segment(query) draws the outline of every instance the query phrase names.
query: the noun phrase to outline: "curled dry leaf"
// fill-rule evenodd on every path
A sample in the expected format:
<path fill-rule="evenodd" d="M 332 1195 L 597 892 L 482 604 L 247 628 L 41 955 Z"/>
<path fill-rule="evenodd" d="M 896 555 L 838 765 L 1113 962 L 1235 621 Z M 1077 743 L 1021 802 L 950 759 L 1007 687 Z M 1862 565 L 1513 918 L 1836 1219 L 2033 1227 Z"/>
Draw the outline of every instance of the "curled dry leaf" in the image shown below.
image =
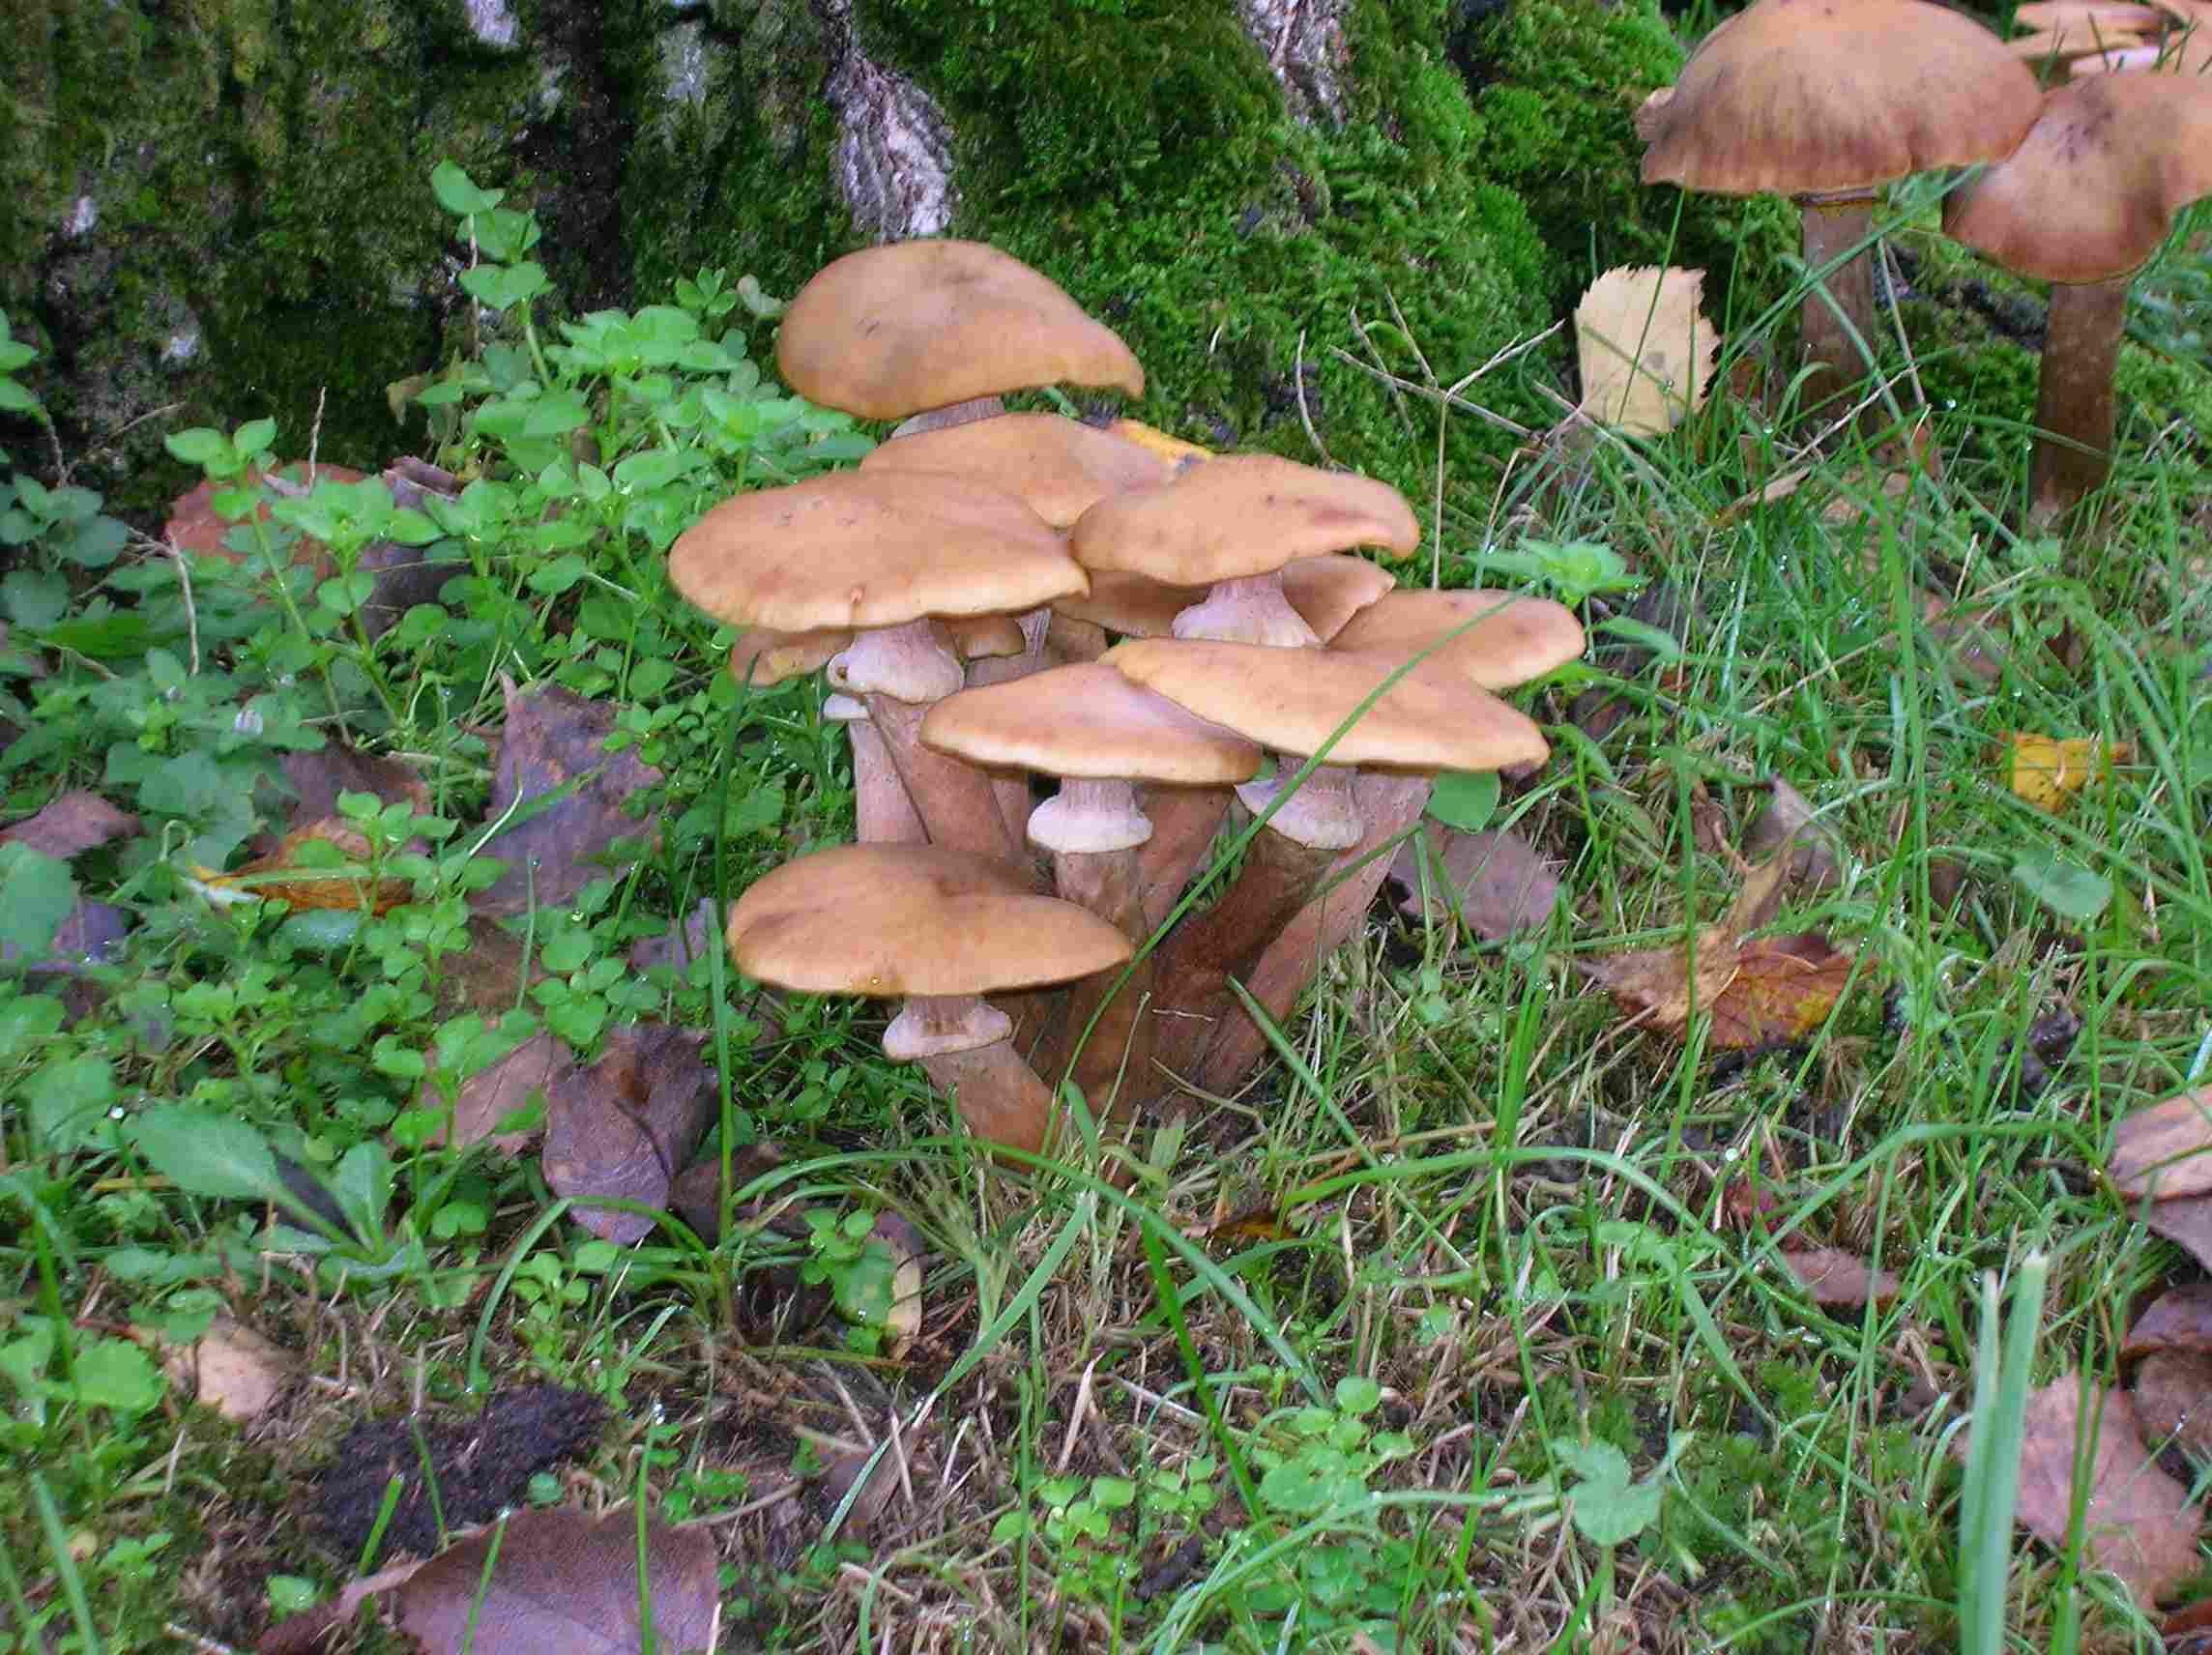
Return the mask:
<path fill-rule="evenodd" d="M 2126 1118 L 2117 1124 L 2106 1173 L 2117 1192 L 2131 1198 L 2149 1196 L 2165 1201 L 2212 1193 L 2212 1086 L 2186 1092 Z"/>
<path fill-rule="evenodd" d="M 2008 786 L 2011 792 L 2028 803 L 2051 813 L 2060 810 L 2089 780 L 2105 772 L 2110 764 L 2125 761 L 2131 750 L 2128 743 L 2110 742 L 2099 737 L 2057 739 L 2017 732 L 2010 737 Z"/>
<path fill-rule="evenodd" d="M 196 1342 L 167 1348 L 161 1361 L 174 1382 L 190 1388 L 197 1401 L 230 1419 L 241 1422 L 260 1416 L 278 1396 L 293 1376 L 294 1359 L 267 1339 L 222 1313 Z"/>
<path fill-rule="evenodd" d="M 484 1529 L 457 1543 L 411 1574 L 395 1590 L 395 1620 L 427 1655 L 634 1655 L 649 1645 L 641 1605 L 651 1604 L 651 1647 L 667 1655 L 713 1649 L 719 1626 L 718 1557 L 710 1531 L 648 1523 L 643 1539 L 645 1580 L 639 1581 L 640 1540 L 636 1512 L 622 1508 L 596 1519 L 576 1509 L 520 1510 L 499 1529 Z"/>
<path fill-rule="evenodd" d="M 2094 1431 L 2084 1525 L 2086 1561 L 2120 1578 L 2146 1611 L 2196 1571 L 2199 1516 L 2181 1485 L 2159 1467 L 2143 1445 L 2135 1407 L 2124 1392 L 2092 1389 L 2084 1416 L 2079 1376 L 2071 1371 L 2031 1395 L 2026 1409 L 2017 1509 L 2019 1524 L 2053 1548 L 2066 1545 L 2074 1503 L 2074 1474 L 2081 1434 Z M 1954 1452 L 1965 1454 L 1965 1434 L 1954 1437 Z"/>
<path fill-rule="evenodd" d="M 364 910 L 379 915 L 410 899 L 413 886 L 404 880 L 368 880 L 365 866 L 372 855 L 368 840 L 342 818 L 327 818 L 288 831 L 276 850 L 226 874 L 200 871 L 200 883 L 212 898 L 283 900 L 296 910 Z"/>
<path fill-rule="evenodd" d="M 1703 405 L 1709 389 L 1720 339 L 1699 308 L 1704 272 L 1680 268 L 1618 267 L 1600 276 L 1585 294 L 1574 315 L 1583 392 L 1578 414 L 1641 438 L 1663 436 Z"/>
<path fill-rule="evenodd" d="M 1728 924 L 1703 927 L 1693 949 L 1672 948 L 1635 951 L 1579 965 L 1586 973 L 1608 990 L 1633 1021 L 1679 1039 L 1697 1009 L 1711 1013 L 1710 1044 L 1717 1049 L 1749 1049 L 1802 1040 L 1822 1024 L 1850 980 L 1854 956 L 1834 948 L 1821 934 L 1812 932 L 1742 943 Z"/>
<path fill-rule="evenodd" d="M 2194 1461 L 2212 1461 L 2212 1355 L 2193 1350 L 2167 1350 L 2145 1357 L 2137 1371 L 2132 1394 L 2144 1447 L 2154 1455 L 2177 1446 Z"/>
<path fill-rule="evenodd" d="M 1783 1251 L 1780 1257 L 1816 1304 L 1825 1307 L 1853 1307 L 1883 1304 L 1894 1298 L 1901 1286 L 1893 1271 L 1876 1269 L 1856 1255 L 1842 1249 L 1817 1247 Z"/>
<path fill-rule="evenodd" d="M 634 1025 L 609 1030 L 601 1057 L 590 1066 L 570 1063 L 546 1080 L 547 1118 L 541 1168 L 552 1190 L 578 1200 L 570 1215 L 591 1233 L 626 1246 L 651 1233 L 655 1221 L 641 1213 L 590 1205 L 590 1197 L 616 1197 L 652 1208 L 666 1208 L 677 1173 L 687 1164 L 717 1110 L 718 1089 L 702 1057 L 703 1035 L 657 1025 Z"/>
<path fill-rule="evenodd" d="M 883 1326 L 883 1353 L 893 1360 L 904 1356 L 919 1336 L 923 1313 L 924 1261 L 927 1250 L 919 1230 L 900 1214 L 888 1211 L 878 1214 L 871 1232 L 871 1238 L 882 1242 L 890 1252 L 894 1261 L 888 1307 Z"/>
<path fill-rule="evenodd" d="M 1523 837 L 1509 830 L 1462 831 L 1429 824 L 1424 829 L 1431 853 L 1427 880 L 1423 877 L 1421 837 L 1408 839 L 1391 865 L 1389 877 L 1398 891 L 1397 907 L 1407 917 L 1434 924 L 1449 921 L 1456 908 L 1478 937 L 1494 942 L 1522 931 L 1540 928 L 1549 920 L 1560 886 L 1549 864 Z"/>
<path fill-rule="evenodd" d="M 567 903 L 587 884 L 610 871 L 597 863 L 613 840 L 650 833 L 650 827 L 626 813 L 625 800 L 660 783 L 662 774 L 626 750 L 609 753 L 604 743 L 614 733 L 614 710 L 549 683 L 523 690 L 503 679 L 507 716 L 486 814 L 494 822 L 513 808 L 544 807 L 491 838 L 486 849 L 508 864 L 498 881 L 484 891 L 477 906 L 491 914 L 519 914 L 531 907 Z"/>
<path fill-rule="evenodd" d="M 1842 882 L 1839 838 L 1798 791 L 1777 774 L 1763 783 L 1769 798 L 1746 833 L 1741 849 L 1747 858 L 1780 863 L 1787 886 L 1811 891 L 1834 890 Z"/>
<path fill-rule="evenodd" d="M 0 828 L 0 843 L 18 843 L 46 856 L 64 860 L 138 830 L 138 818 L 118 808 L 93 793 L 80 790 L 60 794 L 35 814 Z"/>
<path fill-rule="evenodd" d="M 2121 1361 L 2129 1363 L 2158 1352 L 2174 1351 L 2212 1355 L 2212 1283 L 2197 1283 L 2167 1291 L 2142 1314 L 2129 1331 L 2120 1350 Z"/>

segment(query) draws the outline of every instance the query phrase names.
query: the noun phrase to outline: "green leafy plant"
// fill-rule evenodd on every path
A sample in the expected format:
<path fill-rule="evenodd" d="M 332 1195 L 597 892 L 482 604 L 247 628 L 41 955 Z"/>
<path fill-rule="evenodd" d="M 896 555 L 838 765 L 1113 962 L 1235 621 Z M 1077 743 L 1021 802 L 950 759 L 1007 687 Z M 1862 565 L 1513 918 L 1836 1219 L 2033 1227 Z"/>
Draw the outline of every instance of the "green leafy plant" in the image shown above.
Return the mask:
<path fill-rule="evenodd" d="M 817 1208 L 805 1212 L 807 1257 L 801 1267 L 801 1280 L 808 1285 L 829 1284 L 838 1312 L 848 1323 L 847 1339 L 854 1349 L 872 1353 L 878 1347 L 881 1329 L 890 1311 L 897 1260 L 889 1244 L 873 1234 L 875 1213 L 859 1207 L 841 1215 Z"/>

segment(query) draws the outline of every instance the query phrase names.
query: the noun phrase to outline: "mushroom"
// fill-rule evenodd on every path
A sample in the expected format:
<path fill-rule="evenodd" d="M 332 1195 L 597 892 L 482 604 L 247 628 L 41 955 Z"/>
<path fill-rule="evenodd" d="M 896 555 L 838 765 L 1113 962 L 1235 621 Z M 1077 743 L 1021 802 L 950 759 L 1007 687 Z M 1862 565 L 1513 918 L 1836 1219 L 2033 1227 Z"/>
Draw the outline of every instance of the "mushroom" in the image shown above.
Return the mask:
<path fill-rule="evenodd" d="M 940 702 L 923 720 L 920 739 L 927 745 L 981 766 L 1016 768 L 1061 778 L 1061 790 L 1028 816 L 1027 837 L 1052 855 L 1057 893 L 1108 919 L 1135 942 L 1146 936 L 1140 848 L 1151 837 L 1152 824 L 1137 803 L 1133 782 L 1154 783 L 1147 803 L 1177 792 L 1237 783 L 1254 775 L 1263 761 L 1258 744 L 1130 682 L 1109 665 L 1094 663 L 1060 667 L 988 688 L 973 688 Z M 1096 1029 L 1074 1055 L 1073 1077 L 1094 1102 L 1105 1098 L 1119 1074 L 1150 1075 L 1150 1024 L 1137 1013 L 1151 985 L 1151 959 L 1147 956 L 1108 1002 L 1105 982 L 1090 995 L 1079 987 L 1066 1011 L 1055 1054 L 1082 1039 L 1096 1016 Z M 1062 1066 L 1047 1058 L 1047 1075 Z"/>
<path fill-rule="evenodd" d="M 1353 618 L 1328 643 L 1331 651 L 1380 654 L 1403 660 L 1427 651 L 1426 662 L 1463 674 L 1479 688 L 1495 691 L 1515 687 L 1582 654 L 1585 631 L 1571 610 L 1554 601 L 1503 592 L 1476 589 L 1452 591 L 1405 591 L 1389 593 Z"/>
<path fill-rule="evenodd" d="M 970 475 L 1019 498 L 1052 528 L 1067 529 L 1097 500 L 1115 492 L 1159 485 L 1168 479 L 1170 466 L 1149 450 L 1098 428 L 1057 414 L 1013 413 L 880 444 L 860 462 L 859 471 L 918 470 Z"/>
<path fill-rule="evenodd" d="M 1857 249 L 1869 239 L 1872 205 L 1878 186 L 1918 171 L 1998 160 L 2011 152 L 2036 117 L 2038 94 L 2034 75 L 1982 24 L 1926 0 L 1757 0 L 1705 36 L 1688 59 L 1669 97 L 1647 101 L 1636 118 L 1649 144 L 1641 169 L 1644 181 L 1724 194 L 1785 193 L 1803 204 L 1802 254 L 1809 275 L 1826 290 L 1807 295 L 1799 325 L 1806 359 L 1815 370 L 1807 400 L 1818 402 L 1870 370 L 1861 343 L 1873 336 L 1872 269 Z"/>
<path fill-rule="evenodd" d="M 1179 928 L 1161 948 L 1156 999 L 1160 1017 L 1159 1059 L 1169 1069 L 1187 1073 L 1228 1005 L 1227 978 L 1244 973 L 1310 899 L 1338 854 L 1360 840 L 1364 828 L 1350 797 L 1349 767 L 1365 766 L 1398 771 L 1483 770 L 1542 762 L 1550 749 L 1529 719 L 1450 670 L 1417 662 L 1393 679 L 1403 663 L 1385 656 L 1213 642 L 1154 639 L 1123 643 L 1105 657 L 1118 671 L 1196 713 L 1285 753 L 1324 756 L 1295 796 L 1281 805 L 1249 849 L 1239 876 L 1214 906 Z M 1240 789 L 1256 815 L 1273 802 L 1269 794 Z M 1310 821 L 1292 809 L 1310 793 Z"/>
<path fill-rule="evenodd" d="M 886 742 L 869 719 L 866 705 L 855 696 L 833 691 L 823 702 L 823 718 L 846 727 L 853 757 L 855 795 L 856 838 L 862 843 L 927 843 L 928 831 L 894 767 Z"/>
<path fill-rule="evenodd" d="M 902 420 L 922 411 L 1053 383 L 1117 388 L 1135 398 L 1144 394 L 1144 371 L 1129 349 L 1111 330 L 1092 320 L 1051 278 L 983 243 L 924 238 L 870 247 L 840 257 L 816 274 L 784 309 L 778 339 L 777 363 L 786 385 L 811 401 L 872 420 Z"/>
<path fill-rule="evenodd" d="M 2077 79 L 2045 95 L 2041 114 L 2013 155 L 1946 199 L 1944 231 L 2018 275 L 2052 281 L 2048 331 L 2041 363 L 2027 517 L 2031 527 L 2047 527 L 2068 513 L 2109 477 L 2114 427 L 2112 384 L 2133 274 L 2157 250 L 2181 209 L 2212 192 L 2212 76 L 2126 72 Z"/>
<path fill-rule="evenodd" d="M 1068 981 L 1114 970 L 1131 958 L 1132 945 L 1118 929 L 1076 905 L 1030 892 L 1014 870 L 983 857 L 935 846 L 862 844 L 821 850 L 781 866 L 753 884 L 730 910 L 726 937 L 737 968 L 759 980 L 800 992 L 904 998 L 905 1005 L 884 1033 L 884 1050 L 896 1060 L 918 1060 L 977 1140 L 1040 1154 L 1049 1141 L 1054 1115 L 1053 1094 L 1013 1049 L 1008 1019 L 978 997 L 992 991 Z"/>
<path fill-rule="evenodd" d="M 1420 528 L 1406 501 L 1389 485 L 1355 475 L 1327 472 L 1262 453 L 1209 457 L 1163 485 L 1106 496 L 1077 519 L 1070 537 L 1070 552 L 1088 569 L 1135 573 L 1168 585 L 1206 586 L 1208 596 L 1174 620 L 1175 636 L 1293 647 L 1318 644 L 1314 630 L 1284 597 L 1281 570 L 1291 561 L 1365 546 L 1382 547 L 1403 556 L 1418 548 Z"/>
<path fill-rule="evenodd" d="M 869 714 L 934 842 L 1019 861 L 1025 854 L 1001 812 L 988 777 L 920 747 L 916 736 L 925 706 L 962 687 L 962 668 L 930 620 L 1033 608 L 1086 589 L 1087 581 L 1054 532 L 1016 499 L 971 479 L 931 472 L 832 473 L 778 488 L 738 494 L 714 507 L 678 539 L 669 554 L 670 579 L 688 600 L 719 622 L 794 630 L 841 626 L 857 631 L 855 642 L 829 664 L 832 685 L 865 699 Z"/>

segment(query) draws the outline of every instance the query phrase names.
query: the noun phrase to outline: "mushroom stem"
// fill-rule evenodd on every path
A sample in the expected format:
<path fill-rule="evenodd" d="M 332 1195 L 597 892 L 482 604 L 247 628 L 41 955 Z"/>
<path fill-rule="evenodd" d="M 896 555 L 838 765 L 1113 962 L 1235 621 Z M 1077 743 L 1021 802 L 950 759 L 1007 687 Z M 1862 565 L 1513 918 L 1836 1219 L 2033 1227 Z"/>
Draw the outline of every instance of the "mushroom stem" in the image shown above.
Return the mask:
<path fill-rule="evenodd" d="M 1280 1025 L 1295 1009 L 1300 995 L 1331 952 L 1357 932 L 1393 857 L 1384 851 L 1417 822 L 1431 794 L 1431 778 L 1425 774 L 1363 772 L 1355 779 L 1354 794 L 1365 826 L 1359 843 L 1336 857 L 1322 878 L 1338 882 L 1299 911 L 1266 946 L 1242 981 L 1271 1021 Z M 1224 1094 L 1238 1089 L 1267 1050 L 1265 1034 L 1232 995 L 1190 1076 L 1202 1089 Z"/>
<path fill-rule="evenodd" d="M 1338 851 L 1335 846 L 1311 846 L 1270 828 L 1256 836 L 1234 882 L 1212 907 L 1183 923 L 1158 951 L 1155 1002 L 1156 1060 L 1173 1073 L 1189 1073 L 1234 1002 L 1227 979 L 1246 973 L 1280 932 L 1308 903 Z"/>
<path fill-rule="evenodd" d="M 1020 617 L 1026 647 L 1020 654 L 981 658 L 968 664 L 965 681 L 970 687 L 982 687 L 1014 681 L 1041 671 L 1046 665 L 1046 637 L 1054 614 L 1049 606 L 1041 606 Z M 992 787 L 1007 828 L 1018 844 L 1025 837 L 1027 822 L 1034 805 L 1026 774 L 1016 771 L 992 774 Z"/>
<path fill-rule="evenodd" d="M 926 843 L 927 831 L 894 766 L 885 740 L 866 716 L 865 707 L 855 698 L 838 695 L 830 696 L 824 713 L 845 725 L 851 746 L 856 801 L 856 837 L 859 842 Z"/>
<path fill-rule="evenodd" d="M 1003 1039 L 984 1046 L 920 1059 L 921 1065 L 939 1090 L 952 1099 L 971 1136 L 986 1143 L 1041 1154 L 1051 1135 L 1055 1113 L 1053 1093 L 1031 1066 L 1022 1060 L 1009 1040 Z"/>
<path fill-rule="evenodd" d="M 1229 809 L 1233 790 L 1225 786 L 1175 786 L 1156 784 L 1147 788 L 1143 804 L 1153 825 L 1153 835 L 1140 851 L 1143 937 L 1157 929 L 1179 900 L 1195 870 L 1205 859 Z"/>
<path fill-rule="evenodd" d="M 1875 365 L 1862 342 L 1873 340 L 1875 320 L 1872 263 L 1863 250 L 1854 252 L 1869 235 L 1874 202 L 1870 196 L 1829 201 L 1808 196 L 1802 204 L 1802 255 L 1809 274 L 1826 290 L 1808 293 L 1801 309 L 1800 334 L 1805 363 L 1815 370 L 1805 383 L 1805 406 L 1814 409 L 1866 378 Z"/>
<path fill-rule="evenodd" d="M 1175 615 L 1171 631 L 1176 638 L 1237 641 L 1286 648 L 1316 648 L 1322 640 L 1286 596 L 1280 569 L 1266 574 L 1216 581 L 1203 600 Z"/>
<path fill-rule="evenodd" d="M 2126 276 L 2096 282 L 2052 284 L 2047 335 L 2041 361 L 2036 424 L 2038 429 L 2030 466 L 2028 526 L 2035 531 L 2049 528 L 2106 481 L 2109 475 L 2115 421 L 2112 379 L 2123 335 L 2129 281 Z"/>
<path fill-rule="evenodd" d="M 1065 1071 L 1080 1088 L 1095 1118 L 1125 1118 L 1138 1097 L 1149 1095 L 1154 1039 L 1154 1021 L 1146 1014 L 1156 976 L 1155 956 L 1148 955 L 1129 967 L 1111 970 L 1067 985 L 1064 1010 L 1036 1065 L 1046 1077 Z M 1056 853 L 1053 857 L 1057 893 L 1108 920 L 1136 941 L 1144 937 L 1139 850 L 1132 848 L 1100 853 Z"/>
<path fill-rule="evenodd" d="M 917 735 L 928 706 L 905 702 L 880 692 L 865 695 L 871 722 L 885 740 L 888 754 L 935 845 L 977 853 L 1027 870 L 1031 860 L 1006 822 L 989 773 L 923 746 Z"/>

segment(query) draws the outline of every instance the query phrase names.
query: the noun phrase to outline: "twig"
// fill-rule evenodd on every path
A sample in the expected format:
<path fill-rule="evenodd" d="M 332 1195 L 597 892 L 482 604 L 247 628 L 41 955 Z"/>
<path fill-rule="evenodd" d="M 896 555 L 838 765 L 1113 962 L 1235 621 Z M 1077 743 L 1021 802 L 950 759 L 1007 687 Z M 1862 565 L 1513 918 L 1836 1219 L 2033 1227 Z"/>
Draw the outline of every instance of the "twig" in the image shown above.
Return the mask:
<path fill-rule="evenodd" d="M 1293 381 L 1300 419 L 1306 434 L 1324 464 L 1333 468 L 1336 463 L 1318 435 L 1311 418 L 1304 388 L 1303 371 L 1303 355 L 1305 340 L 1305 330 L 1301 328 L 1295 354 Z"/>
<path fill-rule="evenodd" d="M 1475 415 L 1496 427 L 1524 440 L 1535 435 L 1530 429 L 1468 399 L 1453 394 L 1441 388 L 1424 387 L 1363 362 L 1335 346 L 1330 346 L 1331 351 L 1348 363 L 1398 390 L 1435 398 L 1446 398 L 1454 408 Z"/>

